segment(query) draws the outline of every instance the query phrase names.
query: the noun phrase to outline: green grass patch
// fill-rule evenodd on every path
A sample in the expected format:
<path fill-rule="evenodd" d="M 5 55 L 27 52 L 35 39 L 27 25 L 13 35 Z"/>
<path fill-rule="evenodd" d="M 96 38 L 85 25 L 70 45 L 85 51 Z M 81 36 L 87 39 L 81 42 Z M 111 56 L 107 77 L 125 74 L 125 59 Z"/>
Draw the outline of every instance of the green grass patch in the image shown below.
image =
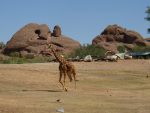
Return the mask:
<path fill-rule="evenodd" d="M 22 57 L 24 58 L 16 57 L 11 57 L 5 60 L 0 61 L 1 64 L 18 64 L 31 63 L 43 63 L 50 62 L 52 59 L 50 57 L 46 57 L 41 56 L 37 57 L 31 58 Z"/>

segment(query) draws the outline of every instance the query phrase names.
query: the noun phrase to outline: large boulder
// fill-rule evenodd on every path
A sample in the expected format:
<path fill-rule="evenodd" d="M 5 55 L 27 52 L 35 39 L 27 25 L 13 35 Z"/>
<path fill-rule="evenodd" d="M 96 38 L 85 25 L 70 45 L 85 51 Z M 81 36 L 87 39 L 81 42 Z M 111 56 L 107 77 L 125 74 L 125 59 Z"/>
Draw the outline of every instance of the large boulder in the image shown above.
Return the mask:
<path fill-rule="evenodd" d="M 115 42 L 113 38 L 111 38 L 111 35 L 108 39 L 107 36 L 103 35 L 99 35 L 97 36 L 93 39 L 92 44 L 103 48 L 106 50 L 115 52 L 116 54 L 117 50 L 117 47 Z M 110 41 L 111 40 L 113 41 Z"/>
<path fill-rule="evenodd" d="M 94 38 L 92 41 L 93 46 L 94 45 L 97 45 L 107 50 L 108 50 L 112 51 L 116 53 L 118 52 L 117 47 L 118 46 L 124 46 L 128 49 L 132 49 L 135 45 L 144 46 L 150 45 L 147 43 L 149 42 L 145 42 L 143 38 L 138 32 L 129 30 L 126 29 L 121 27 L 122 26 L 114 25 L 108 25 L 110 26 L 106 27 L 102 33 Z"/>
<path fill-rule="evenodd" d="M 40 25 L 35 23 L 31 23 L 29 24 L 28 24 L 23 27 L 13 35 L 11 39 L 7 43 L 5 48 L 4 51 L 5 54 L 9 54 L 13 52 L 17 52 L 22 56 L 24 56 L 30 54 L 35 55 L 33 56 L 44 55 L 45 53 L 49 53 L 48 44 L 53 44 L 55 48 L 59 51 L 66 53 L 73 51 L 73 49 L 74 49 L 80 46 L 80 43 L 72 39 L 62 35 L 61 34 L 60 32 L 58 33 L 57 34 L 58 26 L 55 26 L 53 31 L 55 32 L 56 29 L 56 34 L 51 32 L 48 26 L 45 24 Z M 55 34 L 53 37 L 52 34 Z"/>
<path fill-rule="evenodd" d="M 61 27 L 58 25 L 56 25 L 53 30 L 52 36 L 53 35 L 54 37 L 58 37 L 61 36 Z"/>
<path fill-rule="evenodd" d="M 150 42 L 150 38 L 145 38 L 146 43 L 147 42 Z"/>
<path fill-rule="evenodd" d="M 84 57 L 84 61 L 87 62 L 92 62 L 92 56 L 90 55 L 88 55 Z"/>
<path fill-rule="evenodd" d="M 8 41 L 4 50 L 4 53 L 8 54 L 15 51 L 16 53 L 16 51 L 22 53 L 22 51 L 24 51 L 23 53 L 28 53 L 41 54 L 39 53 L 45 49 L 47 44 L 51 42 L 50 36 L 51 38 L 51 33 L 47 25 L 46 24 L 38 25 L 40 24 L 31 23 L 26 25 L 25 26 L 15 33 L 10 40 L 11 41 Z"/>
<path fill-rule="evenodd" d="M 58 37 L 56 37 L 52 36 L 51 39 L 52 43 L 54 46 L 55 48 L 56 46 L 56 50 L 60 51 L 64 51 L 64 54 L 69 54 L 70 53 L 77 48 L 79 48 L 81 45 L 79 42 L 67 36 L 62 35 Z"/>

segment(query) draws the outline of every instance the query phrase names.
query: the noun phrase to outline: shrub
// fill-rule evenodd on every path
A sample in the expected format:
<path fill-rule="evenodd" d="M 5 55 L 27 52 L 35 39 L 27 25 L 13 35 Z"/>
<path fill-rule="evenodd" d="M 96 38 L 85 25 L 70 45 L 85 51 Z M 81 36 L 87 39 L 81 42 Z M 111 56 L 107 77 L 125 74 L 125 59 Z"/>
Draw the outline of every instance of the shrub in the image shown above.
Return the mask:
<path fill-rule="evenodd" d="M 132 52 L 150 52 L 150 46 L 145 46 L 147 47 L 143 46 L 135 46 L 132 50 Z"/>
<path fill-rule="evenodd" d="M 51 58 L 49 57 L 39 56 L 37 56 L 32 59 L 26 59 L 28 63 L 41 63 L 50 62 L 51 60 Z"/>
<path fill-rule="evenodd" d="M 0 61 L 0 63 L 7 64 L 17 64 L 30 63 L 43 63 L 52 61 L 53 60 L 49 57 L 45 57 L 39 56 L 41 57 L 37 56 L 39 57 L 35 57 L 31 59 L 28 59 L 24 57 L 20 58 L 21 57 L 11 57 L 5 60 Z"/>
<path fill-rule="evenodd" d="M 0 61 L 3 61 L 3 58 L 0 54 Z"/>
<path fill-rule="evenodd" d="M 9 56 L 14 57 L 20 57 L 20 53 L 18 52 L 11 52 L 9 55 Z"/>
<path fill-rule="evenodd" d="M 5 46 L 6 45 L 2 42 L 0 42 L 0 49 L 3 49 Z"/>
<path fill-rule="evenodd" d="M 22 58 L 12 57 L 8 59 L 3 61 L 2 63 L 5 64 L 21 64 L 25 63 L 25 59 Z"/>
<path fill-rule="evenodd" d="M 120 53 L 124 53 L 125 51 L 125 47 L 123 46 L 118 46 L 117 49 L 119 52 Z"/>
<path fill-rule="evenodd" d="M 33 59 L 35 57 L 34 54 L 28 54 L 24 56 L 26 57 L 24 58 L 29 59 Z"/>
<path fill-rule="evenodd" d="M 104 49 L 97 46 L 91 45 L 84 45 L 74 51 L 74 53 L 70 54 L 69 57 L 73 57 L 80 56 L 78 57 L 83 58 L 87 55 L 95 56 L 99 57 L 103 57 L 106 51 L 105 49 L 104 51 Z"/>

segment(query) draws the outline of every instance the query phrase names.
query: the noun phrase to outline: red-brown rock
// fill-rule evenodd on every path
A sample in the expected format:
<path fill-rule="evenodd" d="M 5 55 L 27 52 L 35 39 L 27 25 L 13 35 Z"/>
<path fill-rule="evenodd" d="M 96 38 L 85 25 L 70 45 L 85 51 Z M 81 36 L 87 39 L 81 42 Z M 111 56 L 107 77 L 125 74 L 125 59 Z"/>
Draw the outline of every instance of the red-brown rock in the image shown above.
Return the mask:
<path fill-rule="evenodd" d="M 54 28 L 52 35 L 55 37 L 57 37 L 61 36 L 61 27 L 58 25 L 57 24 Z"/>
<path fill-rule="evenodd" d="M 135 45 L 146 46 L 148 45 L 144 40 L 142 36 L 137 32 L 129 30 L 125 30 L 127 29 L 121 27 L 117 25 L 108 25 L 110 26 L 106 27 L 102 33 L 94 38 L 92 41 L 93 46 L 94 45 L 97 45 L 104 48 L 104 49 L 109 50 L 114 52 L 118 52 L 117 49 L 118 43 L 119 45 L 123 45 L 128 49 L 132 49 Z"/>
<path fill-rule="evenodd" d="M 150 42 L 150 38 L 146 38 L 144 39 L 146 42 Z"/>
<path fill-rule="evenodd" d="M 4 53 L 8 53 L 8 54 L 14 51 L 19 51 L 17 52 L 24 51 L 25 51 L 29 53 L 40 54 L 40 51 L 44 50 L 46 44 L 51 42 L 50 38 L 51 34 L 51 33 L 47 25 L 46 24 L 38 25 L 40 24 L 31 23 L 26 25 L 25 26 L 15 33 L 11 39 L 7 42 L 6 47 L 4 51 Z M 39 46 L 40 46 L 42 45 L 42 46 L 40 49 Z"/>
<path fill-rule="evenodd" d="M 52 43 L 57 47 L 55 48 L 59 50 L 57 51 L 66 51 L 63 53 L 67 54 L 71 52 L 73 51 L 71 50 L 73 50 L 80 47 L 81 46 L 79 42 L 75 40 L 72 39 L 72 38 L 62 35 L 59 37 L 52 37 L 54 36 L 51 37 Z"/>
<path fill-rule="evenodd" d="M 72 51 L 76 48 L 80 47 L 80 43 L 72 39 L 67 37 L 60 34 L 60 31 L 58 36 L 57 32 L 55 36 L 51 36 L 51 32 L 47 25 L 46 24 L 38 25 L 40 24 L 31 23 L 26 25 L 14 34 L 12 38 L 8 41 L 4 50 L 4 53 L 7 54 L 11 53 L 12 52 L 19 52 L 21 56 L 26 56 L 24 55 L 32 54 L 35 56 L 39 55 L 43 55 L 45 53 L 49 51 L 48 46 L 48 44 L 53 44 L 55 48 L 57 48 L 58 51 L 61 51 L 67 54 L 67 53 Z M 56 32 L 58 29 L 60 27 L 56 26 L 55 27 Z"/>

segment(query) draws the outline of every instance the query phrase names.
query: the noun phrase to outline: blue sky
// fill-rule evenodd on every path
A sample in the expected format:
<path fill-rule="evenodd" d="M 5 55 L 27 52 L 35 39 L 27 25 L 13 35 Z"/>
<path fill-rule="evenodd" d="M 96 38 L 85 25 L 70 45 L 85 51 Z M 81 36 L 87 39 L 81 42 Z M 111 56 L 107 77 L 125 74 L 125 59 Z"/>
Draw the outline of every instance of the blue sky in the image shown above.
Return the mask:
<path fill-rule="evenodd" d="M 150 37 L 150 34 L 147 34 L 147 28 L 150 27 L 150 23 L 143 19 L 147 16 L 145 12 L 147 6 L 150 6 L 150 0 L 0 0 L 0 41 L 6 42 L 10 40 L 13 34 L 26 24 L 31 23 L 47 24 L 52 32 L 54 25 L 60 25 L 62 29 L 62 34 L 73 38 L 78 41 L 82 44 L 87 43 L 91 43 L 92 39 L 97 35 L 101 33 L 108 25 L 117 24 L 128 29 L 137 31 L 144 37 Z"/>

